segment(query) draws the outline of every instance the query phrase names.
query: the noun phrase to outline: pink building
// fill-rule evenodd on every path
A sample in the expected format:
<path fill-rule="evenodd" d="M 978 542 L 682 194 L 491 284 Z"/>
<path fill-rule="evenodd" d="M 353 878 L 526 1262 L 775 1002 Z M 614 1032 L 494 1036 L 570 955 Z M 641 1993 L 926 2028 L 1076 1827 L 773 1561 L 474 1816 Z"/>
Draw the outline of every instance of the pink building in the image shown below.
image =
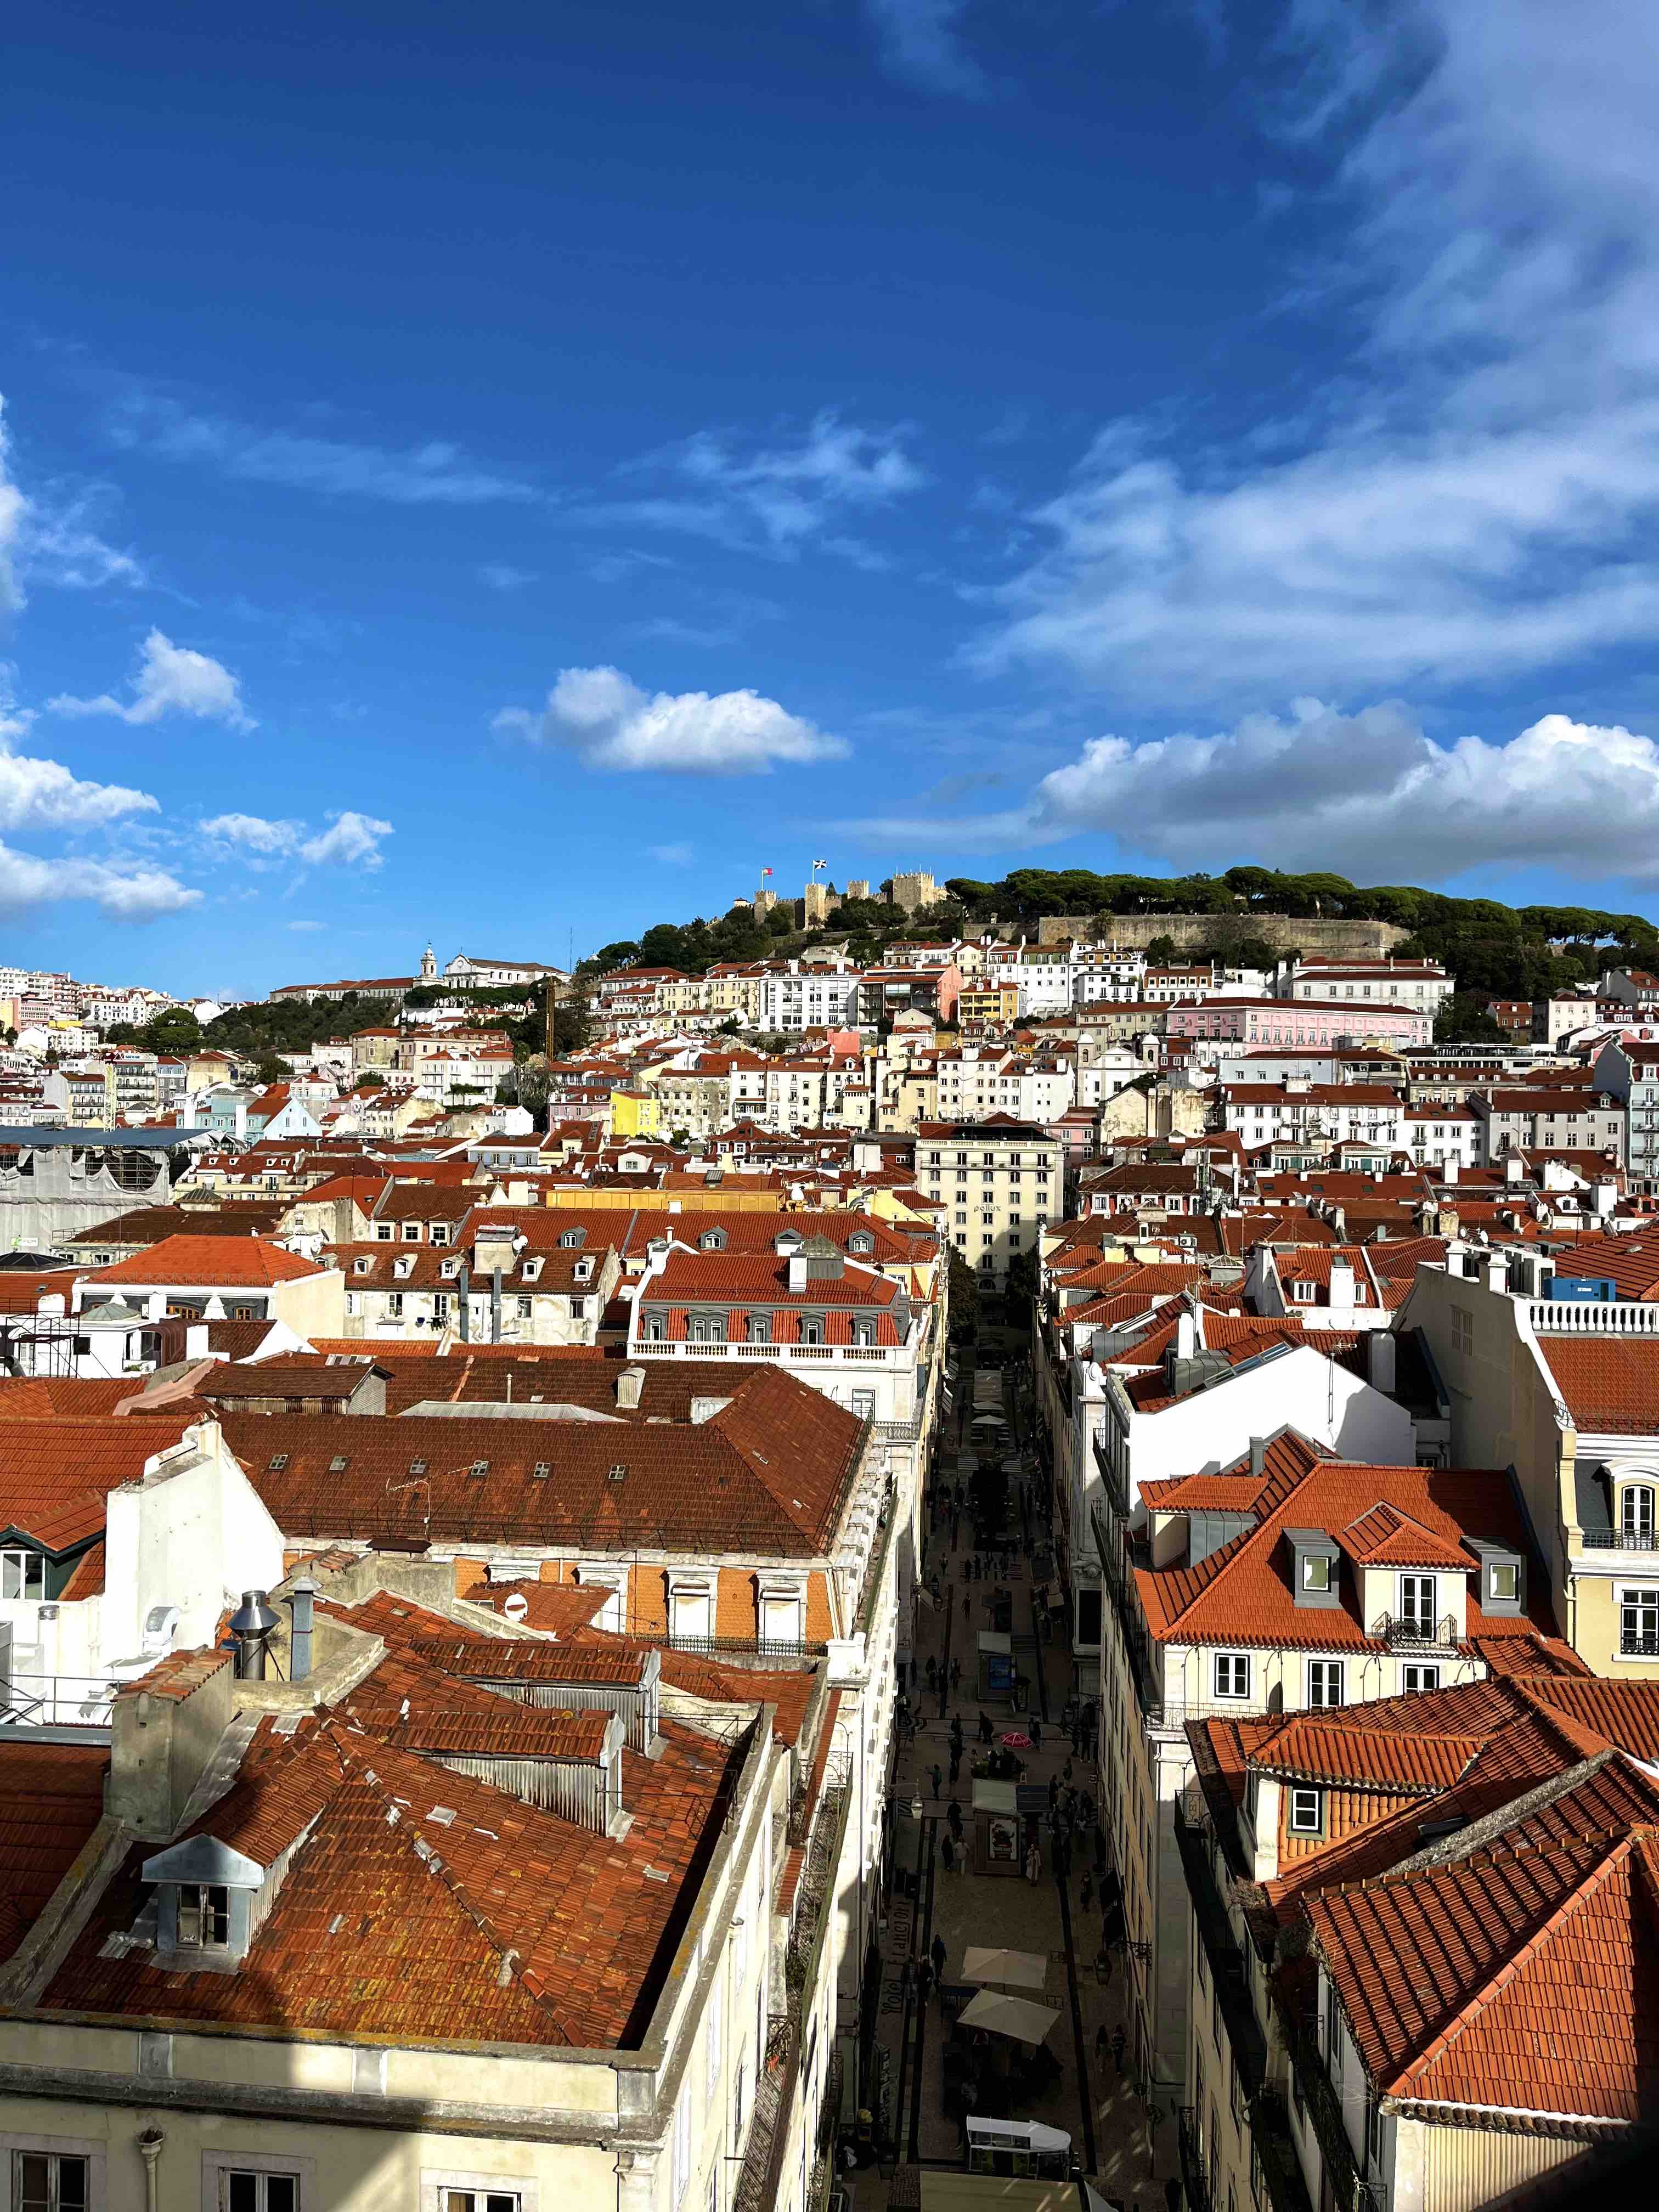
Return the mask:
<path fill-rule="evenodd" d="M 1433 1015 L 1403 1006 L 1347 1002 L 1219 998 L 1175 1004 L 1167 1010 L 1167 1035 L 1240 1043 L 1249 1047 L 1312 1048 L 1381 1042 L 1399 1048 L 1425 1046 L 1432 1042 Z"/>

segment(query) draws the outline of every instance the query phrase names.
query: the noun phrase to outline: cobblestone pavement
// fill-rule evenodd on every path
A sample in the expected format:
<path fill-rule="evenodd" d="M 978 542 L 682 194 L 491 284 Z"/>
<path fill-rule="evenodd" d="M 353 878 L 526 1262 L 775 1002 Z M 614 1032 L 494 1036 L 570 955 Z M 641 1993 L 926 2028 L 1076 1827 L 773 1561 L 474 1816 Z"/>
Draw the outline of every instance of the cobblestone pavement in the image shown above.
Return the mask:
<path fill-rule="evenodd" d="M 1079 1790 L 1098 1786 L 1091 1764 L 1073 1752 L 1059 1717 L 1072 1693 L 1073 1662 L 1062 1626 L 1039 1646 L 1032 1610 L 1031 1546 L 1006 1560 L 1009 1571 L 994 1583 L 965 1577 L 974 1544 L 971 1521 L 963 1515 L 955 1533 L 947 1516 L 929 1533 L 922 1574 L 939 1576 L 941 1604 L 921 1606 L 915 1643 L 918 1687 L 909 1694 L 921 1723 L 912 1741 L 900 1744 L 895 1774 L 894 1883 L 886 1916 L 877 2040 L 885 2054 L 890 2109 L 900 2159 L 959 2165 L 964 2138 L 944 2107 L 943 2057 L 951 2027 L 936 1995 L 919 2004 L 912 1971 L 938 1936 L 945 1945 L 945 1981 L 957 1982 L 966 1945 L 997 1945 L 1036 1953 L 1049 1962 L 1045 1990 L 1019 1992 L 1060 2011 L 1046 2046 L 1059 2063 L 1059 2079 L 1042 2093 L 984 2103 L 981 2109 L 1065 2129 L 1086 2173 L 1107 2201 L 1142 2212 L 1164 2212 L 1164 2183 L 1155 2178 L 1145 2109 L 1112 2052 L 1114 2030 L 1133 2038 L 1126 2011 L 1124 1973 L 1133 1969 L 1118 1952 L 1103 1979 L 1096 1966 L 1101 1923 L 1097 1905 L 1083 1903 L 1085 1873 L 1092 1875 L 1092 1852 L 1079 1840 L 1067 1880 L 1058 1879 L 1046 1832 L 1039 1881 L 975 1870 L 971 1765 L 981 1707 L 973 1682 L 976 1632 L 991 1626 L 991 1595 L 999 1587 L 1012 1592 L 1015 1668 L 1030 1681 L 1029 1710 L 1011 1714 L 1006 1704 L 986 1704 L 996 1735 L 1039 1725 L 1042 1747 L 1021 1751 L 1025 1782 L 1045 1788 L 1071 1764 Z M 845 2179 L 855 2212 L 881 2212 L 891 2161 Z M 951 1800 L 960 1803 L 969 1845 L 967 1869 L 945 1872 L 943 1850 Z M 949 1723 L 959 1715 L 968 1746 L 957 1783 L 950 1783 Z M 935 1488 L 963 1480 L 954 1436 L 939 1455 Z M 960 1690 L 928 1692 L 925 1668 L 933 1656 L 947 1683 L 951 1660 L 960 1665 Z M 959 1418 L 972 1411 L 967 1363 L 957 1395 Z M 908 1808 L 921 1799 L 919 1823 Z"/>

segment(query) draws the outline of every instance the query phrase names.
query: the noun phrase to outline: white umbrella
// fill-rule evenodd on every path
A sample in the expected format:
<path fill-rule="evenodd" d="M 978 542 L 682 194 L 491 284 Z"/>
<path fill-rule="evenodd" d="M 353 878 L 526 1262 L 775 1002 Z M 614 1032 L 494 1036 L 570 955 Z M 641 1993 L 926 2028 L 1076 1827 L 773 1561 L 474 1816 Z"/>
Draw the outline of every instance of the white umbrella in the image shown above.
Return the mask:
<path fill-rule="evenodd" d="M 958 2016 L 958 2024 L 1005 2035 L 1034 2045 L 1042 2044 L 1060 2016 L 1058 2009 L 1033 2003 L 1028 2000 L 981 1989 Z"/>
<path fill-rule="evenodd" d="M 966 1948 L 961 1978 L 976 1984 L 998 1984 L 1038 1990 L 1045 1988 L 1048 1962 L 1042 1955 L 1011 1948 L 969 1947 Z"/>

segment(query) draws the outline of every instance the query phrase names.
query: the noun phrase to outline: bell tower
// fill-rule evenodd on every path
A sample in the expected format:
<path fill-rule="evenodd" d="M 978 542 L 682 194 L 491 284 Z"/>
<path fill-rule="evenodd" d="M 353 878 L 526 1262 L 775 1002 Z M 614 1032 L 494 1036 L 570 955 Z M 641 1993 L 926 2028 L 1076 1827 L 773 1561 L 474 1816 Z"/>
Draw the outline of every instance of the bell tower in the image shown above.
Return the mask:
<path fill-rule="evenodd" d="M 423 984 L 435 981 L 437 974 L 435 957 L 432 946 L 429 943 L 422 955 L 420 964 L 420 980 Z"/>

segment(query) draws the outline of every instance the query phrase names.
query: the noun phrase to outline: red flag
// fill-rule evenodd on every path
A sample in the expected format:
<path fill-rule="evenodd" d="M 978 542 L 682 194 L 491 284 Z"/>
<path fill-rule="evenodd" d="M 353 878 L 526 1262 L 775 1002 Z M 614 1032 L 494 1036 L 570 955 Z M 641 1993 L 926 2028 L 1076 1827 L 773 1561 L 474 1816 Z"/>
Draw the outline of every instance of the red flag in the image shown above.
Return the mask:
<path fill-rule="evenodd" d="M 761 872 L 763 878 L 773 875 L 773 870 L 770 866 L 763 867 Z"/>

